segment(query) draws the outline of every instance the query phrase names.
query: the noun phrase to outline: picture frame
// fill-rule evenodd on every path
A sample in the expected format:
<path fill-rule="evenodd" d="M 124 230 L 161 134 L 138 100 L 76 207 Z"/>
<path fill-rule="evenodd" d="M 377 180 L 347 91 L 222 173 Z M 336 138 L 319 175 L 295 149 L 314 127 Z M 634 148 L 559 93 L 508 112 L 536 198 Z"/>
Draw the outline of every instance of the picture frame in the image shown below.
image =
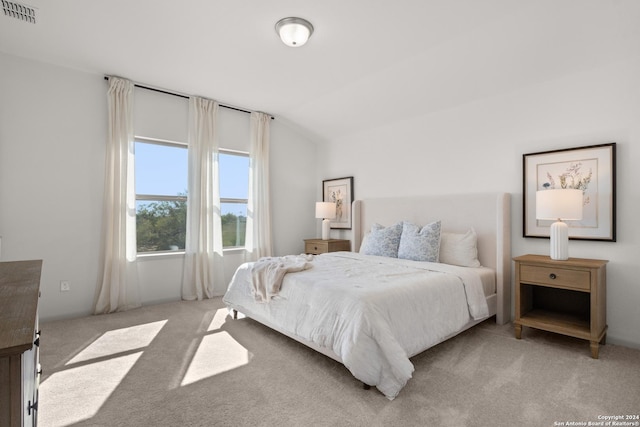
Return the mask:
<path fill-rule="evenodd" d="M 330 224 L 330 228 L 335 229 L 352 229 L 352 214 L 351 210 L 354 199 L 353 184 L 353 177 L 346 177 L 342 178 L 322 180 L 323 202 L 336 202 L 336 218 L 331 220 Z"/>
<path fill-rule="evenodd" d="M 616 142 L 604 144 L 525 154 L 523 156 L 523 237 L 548 238 L 552 220 L 536 220 L 536 191 L 552 188 L 578 188 L 583 190 L 583 219 L 578 221 L 567 221 L 570 239 L 616 242 Z"/>

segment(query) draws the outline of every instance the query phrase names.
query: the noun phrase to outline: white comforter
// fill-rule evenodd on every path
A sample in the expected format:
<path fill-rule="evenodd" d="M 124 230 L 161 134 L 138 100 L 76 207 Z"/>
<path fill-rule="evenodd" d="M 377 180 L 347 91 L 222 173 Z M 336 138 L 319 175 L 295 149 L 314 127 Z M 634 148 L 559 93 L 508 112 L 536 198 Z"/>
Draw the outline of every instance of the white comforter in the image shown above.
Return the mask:
<path fill-rule="evenodd" d="M 244 264 L 238 268 L 223 300 L 228 306 L 250 315 L 265 319 L 287 332 L 333 351 L 356 378 L 368 385 L 375 385 L 388 399 L 394 399 L 411 377 L 414 368 L 409 358 L 454 334 L 472 319 L 481 319 L 488 316 L 488 309 L 480 278 L 469 268 L 364 255 L 350 252 L 336 252 L 314 256 L 311 269 L 285 275 L 279 294 L 267 303 L 257 303 L 251 293 L 251 263 Z"/>

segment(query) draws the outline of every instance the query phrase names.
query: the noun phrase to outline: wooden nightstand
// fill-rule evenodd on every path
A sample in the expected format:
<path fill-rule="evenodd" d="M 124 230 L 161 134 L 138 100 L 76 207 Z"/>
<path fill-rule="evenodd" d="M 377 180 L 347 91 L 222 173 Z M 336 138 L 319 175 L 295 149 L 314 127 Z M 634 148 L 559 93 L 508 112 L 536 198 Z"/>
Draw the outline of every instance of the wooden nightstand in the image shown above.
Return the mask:
<path fill-rule="evenodd" d="M 607 327 L 606 320 L 606 260 L 571 258 L 565 261 L 551 260 L 548 256 L 532 255 L 525 255 L 515 258 L 515 337 L 520 340 L 523 326 L 554 332 L 590 341 L 591 356 L 598 359 L 599 343 L 605 344 Z"/>
<path fill-rule="evenodd" d="M 319 254 L 331 252 L 342 251 L 350 251 L 350 240 L 336 239 L 323 240 L 321 239 L 304 239 L 305 245 L 305 253 L 310 254 Z"/>

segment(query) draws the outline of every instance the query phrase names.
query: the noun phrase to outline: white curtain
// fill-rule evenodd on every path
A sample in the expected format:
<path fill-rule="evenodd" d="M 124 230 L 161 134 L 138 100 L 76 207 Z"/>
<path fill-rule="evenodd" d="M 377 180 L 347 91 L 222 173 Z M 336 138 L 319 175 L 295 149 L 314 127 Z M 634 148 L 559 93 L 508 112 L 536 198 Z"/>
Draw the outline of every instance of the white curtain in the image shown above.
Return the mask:
<path fill-rule="evenodd" d="M 219 184 L 219 162 L 218 143 L 216 133 L 216 117 L 219 106 L 214 101 L 196 97 L 191 97 L 189 105 L 188 191 L 186 241 L 182 288 L 182 298 L 186 300 L 209 298 L 223 294 L 226 290 L 224 275 Z"/>
<path fill-rule="evenodd" d="M 101 267 L 102 273 L 98 292 L 94 306 L 94 314 L 101 314 L 133 308 L 141 305 L 138 284 L 136 257 L 136 219 L 134 165 L 133 104 L 133 83 L 127 80 L 111 77 L 109 81 L 108 98 L 108 139 L 107 143 L 103 224 L 103 249 Z"/>
<path fill-rule="evenodd" d="M 270 116 L 263 113 L 253 112 L 251 116 L 250 171 L 245 246 L 245 261 L 254 261 L 262 257 L 272 256 L 271 220 L 270 215 L 269 188 L 269 154 Z"/>

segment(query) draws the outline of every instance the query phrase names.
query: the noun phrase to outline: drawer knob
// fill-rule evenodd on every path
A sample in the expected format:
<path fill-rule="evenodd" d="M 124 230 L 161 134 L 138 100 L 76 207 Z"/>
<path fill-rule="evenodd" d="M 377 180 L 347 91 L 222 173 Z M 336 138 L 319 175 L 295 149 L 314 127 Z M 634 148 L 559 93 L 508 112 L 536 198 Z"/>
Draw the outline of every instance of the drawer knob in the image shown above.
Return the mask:
<path fill-rule="evenodd" d="M 552 273 L 549 275 L 550 280 L 551 278 L 552 280 L 557 278 L 556 274 Z"/>

